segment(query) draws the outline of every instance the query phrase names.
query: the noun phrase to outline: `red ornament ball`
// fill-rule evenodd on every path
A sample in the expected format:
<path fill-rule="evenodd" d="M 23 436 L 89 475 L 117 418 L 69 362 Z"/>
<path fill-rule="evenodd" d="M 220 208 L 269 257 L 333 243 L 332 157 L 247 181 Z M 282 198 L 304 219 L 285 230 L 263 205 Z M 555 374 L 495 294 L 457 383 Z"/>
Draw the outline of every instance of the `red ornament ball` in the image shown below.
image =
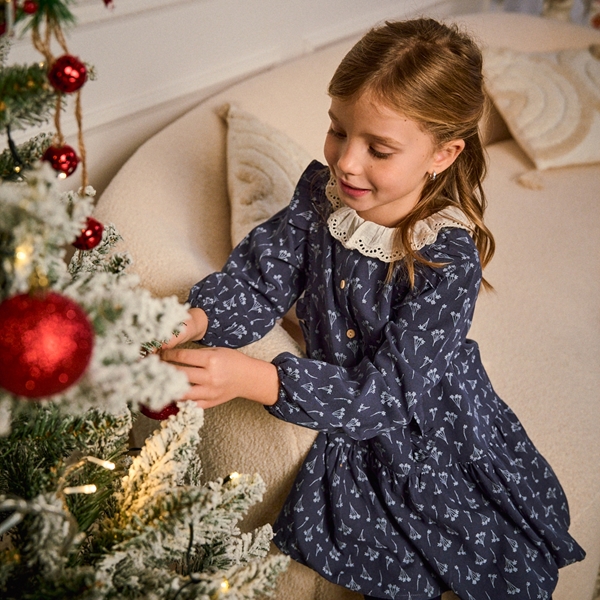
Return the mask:
<path fill-rule="evenodd" d="M 100 243 L 104 229 L 103 224 L 90 216 L 87 220 L 86 226 L 81 233 L 73 243 L 74 247 L 80 250 L 90 250 L 96 247 Z"/>
<path fill-rule="evenodd" d="M 24 13 L 31 15 L 36 13 L 39 7 L 37 2 L 33 0 L 25 0 L 23 3 L 22 8 Z"/>
<path fill-rule="evenodd" d="M 75 383 L 85 371 L 89 363 L 93 348 L 94 334 L 92 326 L 87 316 L 80 306 L 70 299 L 54 292 L 31 295 L 23 294 L 14 296 L 0 304 L 0 366 L 0 386 L 14 394 L 31 398 L 47 397 L 63 391 Z"/>
<path fill-rule="evenodd" d="M 68 145 L 62 146 L 51 146 L 43 153 L 42 160 L 47 161 L 51 164 L 52 168 L 60 174 L 58 175 L 66 178 L 76 170 L 79 160 L 75 151 L 72 147 Z"/>
<path fill-rule="evenodd" d="M 158 420 L 163 420 L 167 419 L 170 415 L 175 415 L 179 412 L 179 408 L 177 407 L 177 403 L 174 401 L 157 411 L 152 410 L 147 406 L 143 404 L 139 404 L 140 411 L 143 415 L 151 419 Z"/>
<path fill-rule="evenodd" d="M 87 70 L 85 65 L 77 58 L 71 55 L 66 54 L 58 58 L 52 65 L 48 74 L 48 78 L 53 87 L 59 91 L 65 93 L 73 93 L 83 86 L 87 78 Z"/>

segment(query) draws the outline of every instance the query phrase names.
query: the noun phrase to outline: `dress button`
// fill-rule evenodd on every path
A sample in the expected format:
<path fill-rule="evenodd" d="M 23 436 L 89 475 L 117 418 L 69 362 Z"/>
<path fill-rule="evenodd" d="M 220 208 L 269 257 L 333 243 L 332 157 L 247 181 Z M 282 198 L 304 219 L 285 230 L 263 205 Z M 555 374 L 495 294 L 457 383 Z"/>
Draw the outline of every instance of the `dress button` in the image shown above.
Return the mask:
<path fill-rule="evenodd" d="M 349 339 L 353 339 L 356 335 L 356 334 L 355 330 L 351 329 L 348 329 L 346 333 L 346 334 Z"/>
<path fill-rule="evenodd" d="M 346 281 L 342 279 L 340 282 L 340 289 L 342 289 L 343 290 L 346 286 Z"/>

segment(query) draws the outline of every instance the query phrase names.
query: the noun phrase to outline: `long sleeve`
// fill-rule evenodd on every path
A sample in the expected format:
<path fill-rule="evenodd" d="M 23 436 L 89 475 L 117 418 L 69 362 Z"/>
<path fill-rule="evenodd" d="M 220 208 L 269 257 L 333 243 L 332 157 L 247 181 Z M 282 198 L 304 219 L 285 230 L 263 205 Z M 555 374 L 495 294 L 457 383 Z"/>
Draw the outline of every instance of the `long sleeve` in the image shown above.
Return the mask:
<path fill-rule="evenodd" d="M 208 345 L 219 345 L 238 348 L 262 338 L 291 307 L 303 290 L 305 283 L 303 272 L 305 258 L 307 233 L 318 216 L 310 194 L 312 183 L 316 175 L 324 169 L 321 164 L 313 161 L 300 179 L 289 206 L 255 229 L 234 249 L 222 271 L 210 275 L 192 287 L 188 300 L 191 306 L 203 308 L 208 316 L 209 328 L 201 343 Z"/>
<path fill-rule="evenodd" d="M 425 252 L 426 258 L 446 265 L 436 269 L 424 267 L 417 279 L 415 287 L 391 309 L 389 320 L 383 327 L 379 346 L 372 356 L 364 356 L 356 366 L 348 368 L 318 360 L 304 359 L 285 353 L 277 357 L 273 362 L 278 367 L 280 379 L 280 394 L 278 402 L 268 410 L 281 419 L 328 433 L 342 432 L 355 439 L 367 439 L 407 424 L 414 419 L 421 429 L 426 428 L 427 416 L 423 408 L 423 397 L 435 394 L 437 388 L 445 382 L 452 385 L 453 373 L 460 368 L 459 360 L 468 360 L 466 335 L 470 326 L 481 275 L 476 249 L 468 234 L 453 229 L 440 233 L 437 241 Z M 343 336 L 346 331 L 332 331 L 332 337 Z"/>

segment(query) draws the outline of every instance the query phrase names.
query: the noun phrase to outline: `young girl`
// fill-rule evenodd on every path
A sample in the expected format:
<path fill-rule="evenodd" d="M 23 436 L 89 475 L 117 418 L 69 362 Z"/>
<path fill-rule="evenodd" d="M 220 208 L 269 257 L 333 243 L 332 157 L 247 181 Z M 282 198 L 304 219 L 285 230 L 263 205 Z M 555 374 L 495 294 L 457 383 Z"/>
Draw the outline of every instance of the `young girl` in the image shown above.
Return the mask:
<path fill-rule="evenodd" d="M 566 497 L 550 466 L 535 448 L 516 417 L 493 390 L 481 362 L 476 342 L 467 338 L 484 267 L 494 252 L 493 238 L 483 222 L 485 200 L 481 184 L 486 165 L 477 127 L 484 108 L 481 52 L 471 40 L 456 29 L 425 19 L 387 24 L 368 32 L 345 57 L 329 85 L 331 127 L 324 142 L 328 168 L 314 161 L 300 178 L 289 207 L 252 231 L 233 252 L 223 270 L 194 285 L 190 294 L 190 317 L 182 334 L 165 344 L 162 359 L 178 364 L 194 385 L 188 396 L 206 409 L 240 396 L 262 403 L 275 417 L 320 431 L 275 525 L 275 542 L 282 551 L 336 583 L 374 598 L 430 600 L 451 589 L 463 600 L 549 599 L 556 585 L 558 568 L 584 558 L 584 552 L 568 533 L 569 517 Z M 307 359 L 283 353 L 269 363 L 247 357 L 235 349 L 263 336 L 297 302 L 297 312 L 306 342 Z M 174 349 L 175 344 L 198 339 L 211 348 L 192 350 Z"/>

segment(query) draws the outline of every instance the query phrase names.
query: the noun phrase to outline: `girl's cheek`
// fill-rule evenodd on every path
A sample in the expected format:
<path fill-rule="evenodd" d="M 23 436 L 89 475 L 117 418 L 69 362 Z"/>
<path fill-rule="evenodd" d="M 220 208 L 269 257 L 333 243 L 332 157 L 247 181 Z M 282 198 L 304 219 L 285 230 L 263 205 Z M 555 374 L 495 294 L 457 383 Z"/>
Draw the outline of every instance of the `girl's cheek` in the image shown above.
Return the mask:
<path fill-rule="evenodd" d="M 333 166 L 337 160 L 337 150 L 335 140 L 332 139 L 333 136 L 327 135 L 325 140 L 324 149 L 324 156 L 326 161 L 329 166 Z"/>

